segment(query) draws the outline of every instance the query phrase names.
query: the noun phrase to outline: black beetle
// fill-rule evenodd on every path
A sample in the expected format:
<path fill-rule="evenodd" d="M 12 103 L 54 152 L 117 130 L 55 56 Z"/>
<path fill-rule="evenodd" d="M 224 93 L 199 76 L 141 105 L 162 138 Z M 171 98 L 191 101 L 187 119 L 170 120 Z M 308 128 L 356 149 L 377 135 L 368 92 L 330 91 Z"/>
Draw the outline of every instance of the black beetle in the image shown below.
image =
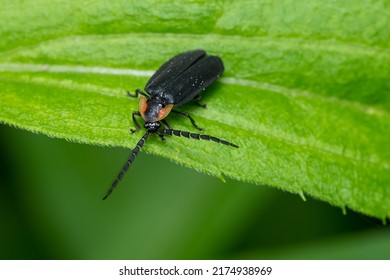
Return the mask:
<path fill-rule="evenodd" d="M 158 134 L 163 141 L 165 135 L 181 136 L 201 140 L 207 140 L 238 148 L 238 146 L 227 141 L 208 135 L 194 133 L 172 129 L 164 118 L 171 112 L 187 117 L 195 128 L 202 131 L 196 124 L 193 118 L 187 113 L 174 110 L 173 108 L 194 99 L 199 106 L 206 107 L 206 104 L 199 104 L 200 93 L 222 75 L 224 68 L 222 60 L 217 56 L 207 55 L 204 50 L 192 50 L 175 56 L 162 65 L 149 80 L 145 87 L 145 93 L 138 88 L 133 96 L 128 92 L 128 96 L 135 97 L 140 96 L 139 106 L 138 111 L 132 113 L 132 119 L 137 129 L 131 129 L 132 133 L 137 132 L 141 128 L 135 116 L 142 116 L 145 122 L 144 127 L 147 131 L 138 142 L 121 171 L 106 194 L 103 198 L 103 201 L 110 195 L 130 166 L 147 139 L 150 133 Z M 162 123 L 165 128 L 161 128 Z"/>

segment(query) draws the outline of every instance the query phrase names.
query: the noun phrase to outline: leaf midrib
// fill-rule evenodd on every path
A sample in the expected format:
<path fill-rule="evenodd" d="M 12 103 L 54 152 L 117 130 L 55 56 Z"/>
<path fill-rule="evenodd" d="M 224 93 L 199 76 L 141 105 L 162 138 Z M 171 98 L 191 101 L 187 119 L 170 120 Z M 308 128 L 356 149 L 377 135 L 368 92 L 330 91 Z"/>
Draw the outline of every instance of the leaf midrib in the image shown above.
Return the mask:
<path fill-rule="evenodd" d="M 222 77 L 219 81 L 223 83 L 253 88 L 268 91 L 290 97 L 293 96 L 297 96 L 304 97 L 308 99 L 321 101 L 353 108 L 362 112 L 369 116 L 374 115 L 390 117 L 390 113 L 378 107 L 360 103 L 331 96 L 327 96 L 316 94 L 310 91 L 284 87 L 279 85 L 261 82 L 247 79 L 243 79 L 232 77 Z M 91 74 L 114 75 L 120 75 L 132 77 L 149 77 L 155 72 L 152 70 L 143 70 L 123 68 L 104 67 L 94 66 L 70 65 L 48 65 L 29 63 L 0 63 L 0 72 L 13 72 L 52 73 Z M 105 95 L 123 97 L 119 94 L 110 94 L 111 88 L 104 89 L 99 87 L 99 91 L 103 89 L 107 94 Z M 70 79 L 68 83 L 74 83 Z M 84 90 L 89 90 L 86 86 Z M 90 85 L 88 85 L 94 87 L 96 86 Z"/>

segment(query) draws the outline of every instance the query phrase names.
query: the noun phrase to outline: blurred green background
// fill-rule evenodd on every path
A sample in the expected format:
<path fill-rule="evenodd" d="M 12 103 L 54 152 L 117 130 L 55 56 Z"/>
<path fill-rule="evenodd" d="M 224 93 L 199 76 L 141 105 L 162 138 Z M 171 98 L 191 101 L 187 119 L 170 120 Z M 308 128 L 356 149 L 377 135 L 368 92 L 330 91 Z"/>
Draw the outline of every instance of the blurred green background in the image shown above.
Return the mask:
<path fill-rule="evenodd" d="M 271 188 L 228 180 L 225 184 L 218 179 L 175 164 L 165 159 L 141 153 L 117 189 L 109 199 L 103 202 L 101 198 L 127 158 L 131 150 L 84 145 L 38 135 L 0 124 L 0 151 L 1 159 L 0 192 L 1 222 L 0 239 L 0 259 L 390 259 L 390 229 L 379 221 L 348 210 L 345 216 L 340 209 L 309 198 L 304 202 L 300 197 Z M 161 146 L 174 144 L 169 140 Z"/>

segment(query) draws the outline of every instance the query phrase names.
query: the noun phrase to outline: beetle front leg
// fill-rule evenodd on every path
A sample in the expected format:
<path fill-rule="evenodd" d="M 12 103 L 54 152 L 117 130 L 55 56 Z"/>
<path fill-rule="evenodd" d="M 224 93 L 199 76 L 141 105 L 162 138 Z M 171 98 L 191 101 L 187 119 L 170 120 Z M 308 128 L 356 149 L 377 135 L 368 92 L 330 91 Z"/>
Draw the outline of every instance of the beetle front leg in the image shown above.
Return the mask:
<path fill-rule="evenodd" d="M 161 121 L 167 130 L 168 129 L 172 129 L 168 123 L 164 118 L 162 121 L 161 119 Z"/>
<path fill-rule="evenodd" d="M 173 112 L 179 115 L 189 118 L 192 124 L 197 130 L 202 131 L 203 131 L 203 129 L 197 126 L 193 118 L 187 113 L 174 110 L 170 111 Z"/>
<path fill-rule="evenodd" d="M 136 111 L 132 113 L 132 118 L 134 123 L 136 127 L 136 129 L 131 128 L 130 130 L 132 132 L 130 133 L 134 133 L 140 130 L 140 125 L 135 116 L 141 116 L 139 112 L 137 111 Z"/>
<path fill-rule="evenodd" d="M 165 142 L 166 140 L 163 133 L 158 133 L 158 136 L 161 138 L 162 142 Z"/>
<path fill-rule="evenodd" d="M 133 94 L 128 91 L 127 90 L 127 95 L 130 97 L 135 98 L 139 96 L 140 95 L 142 95 L 148 98 L 149 98 L 149 95 L 144 92 L 140 89 L 136 89 L 135 92 L 135 94 Z"/>
<path fill-rule="evenodd" d="M 126 91 L 128 97 L 134 98 L 138 97 L 138 94 L 137 93 L 133 94 L 129 91 Z"/>

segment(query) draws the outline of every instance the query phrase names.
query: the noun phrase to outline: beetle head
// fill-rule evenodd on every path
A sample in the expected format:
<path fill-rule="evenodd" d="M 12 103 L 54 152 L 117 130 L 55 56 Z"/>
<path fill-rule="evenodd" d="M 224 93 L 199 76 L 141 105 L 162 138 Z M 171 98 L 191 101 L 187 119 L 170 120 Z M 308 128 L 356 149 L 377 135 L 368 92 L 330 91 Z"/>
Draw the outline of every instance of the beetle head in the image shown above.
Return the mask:
<path fill-rule="evenodd" d="M 140 96 L 139 107 L 139 111 L 143 119 L 147 122 L 157 122 L 163 119 L 169 114 L 173 107 L 173 104 L 165 104 L 161 99 L 153 98 L 148 98 L 142 95 Z"/>

